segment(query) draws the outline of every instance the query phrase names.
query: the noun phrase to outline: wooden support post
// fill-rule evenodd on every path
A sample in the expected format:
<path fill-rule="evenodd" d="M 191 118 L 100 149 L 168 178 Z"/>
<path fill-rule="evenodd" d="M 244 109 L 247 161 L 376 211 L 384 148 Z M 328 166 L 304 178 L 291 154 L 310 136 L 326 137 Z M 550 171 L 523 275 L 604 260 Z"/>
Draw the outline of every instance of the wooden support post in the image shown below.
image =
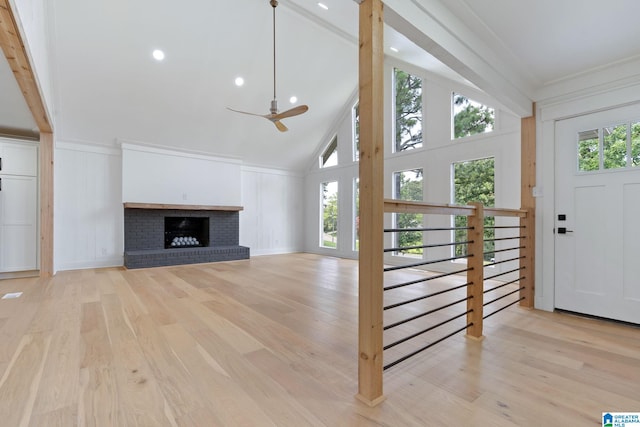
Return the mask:
<path fill-rule="evenodd" d="M 374 406 L 384 400 L 382 379 L 383 367 L 383 249 L 383 191 L 384 185 L 383 113 L 384 105 L 383 92 L 384 88 L 383 17 L 383 5 L 381 0 L 363 0 L 359 7 L 359 91 L 360 139 L 359 184 L 360 217 L 359 284 L 359 338 L 358 361 L 358 393 L 356 397 L 370 406 Z"/>
<path fill-rule="evenodd" d="M 36 76 L 29 60 L 24 41 L 20 33 L 16 16 L 11 7 L 11 2 L 7 0 L 0 0 L 0 46 L 7 60 L 40 132 L 40 230 L 40 275 L 46 277 L 53 275 L 53 135 L 53 131 L 46 106 L 39 90 Z"/>
<path fill-rule="evenodd" d="M 40 264 L 40 277 L 48 277 L 52 276 L 54 271 L 53 260 L 53 233 L 53 209 L 54 157 L 54 151 L 53 134 L 49 133 L 41 133 L 39 153 L 40 157 Z"/>
<path fill-rule="evenodd" d="M 535 102 L 532 108 L 533 112 L 532 116 L 521 119 L 521 209 L 527 211 L 527 216 L 520 219 L 520 225 L 524 227 L 523 232 L 526 237 L 522 242 L 526 248 L 520 251 L 524 258 L 520 260 L 521 274 L 524 278 L 519 284 L 524 288 L 520 293 L 521 300 L 520 305 L 524 307 L 533 308 L 535 300 L 535 218 L 536 199 L 533 194 L 533 190 L 536 184 L 536 127 Z"/>
<path fill-rule="evenodd" d="M 474 202 L 469 204 L 475 207 L 475 213 L 467 218 L 468 227 L 472 227 L 468 231 L 467 240 L 473 243 L 468 243 L 468 253 L 474 255 L 468 258 L 468 266 L 471 270 L 467 272 L 467 282 L 472 284 L 467 287 L 467 296 L 471 298 L 467 302 L 467 310 L 473 310 L 467 316 L 467 324 L 473 323 L 467 330 L 467 338 L 482 339 L 483 335 L 484 267 L 484 258 L 483 254 L 484 250 L 484 212 L 482 204 Z"/>
<path fill-rule="evenodd" d="M 52 129 L 47 110 L 42 98 L 37 84 L 37 80 L 25 48 L 25 44 L 20 33 L 17 22 L 16 15 L 11 7 L 11 2 L 8 0 L 0 0 L 0 46 L 6 58 L 26 101 L 40 132 L 52 133 Z"/>

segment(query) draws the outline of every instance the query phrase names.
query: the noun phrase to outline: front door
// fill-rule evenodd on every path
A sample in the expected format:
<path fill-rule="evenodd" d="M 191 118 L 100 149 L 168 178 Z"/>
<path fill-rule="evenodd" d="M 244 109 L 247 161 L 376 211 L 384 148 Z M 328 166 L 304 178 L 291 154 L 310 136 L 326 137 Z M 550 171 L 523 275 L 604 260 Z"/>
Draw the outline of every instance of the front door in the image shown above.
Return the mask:
<path fill-rule="evenodd" d="M 557 122 L 555 138 L 556 145 L 555 280 L 555 308 L 640 324 L 640 104 L 582 116 Z"/>

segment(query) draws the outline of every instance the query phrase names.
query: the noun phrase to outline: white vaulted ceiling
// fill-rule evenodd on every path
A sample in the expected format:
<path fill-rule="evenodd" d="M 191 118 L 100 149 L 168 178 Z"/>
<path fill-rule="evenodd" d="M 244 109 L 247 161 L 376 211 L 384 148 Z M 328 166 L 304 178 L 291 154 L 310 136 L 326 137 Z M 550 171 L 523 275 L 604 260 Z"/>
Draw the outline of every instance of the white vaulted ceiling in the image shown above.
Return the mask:
<path fill-rule="evenodd" d="M 283 1 L 277 9 L 277 95 L 281 112 L 290 108 L 289 97 L 296 95 L 299 104 L 308 104 L 311 110 L 305 115 L 283 120 L 291 131 L 281 134 L 268 120 L 229 112 L 226 107 L 267 115 L 273 94 L 272 53 L 272 8 L 266 0 L 203 1 L 186 0 L 179 3 L 165 0 L 122 0 L 95 2 L 64 0 L 55 3 L 56 31 L 56 59 L 60 121 L 56 131 L 59 138 L 102 143 L 121 139 L 241 158 L 249 164 L 265 165 L 294 169 L 306 166 L 310 153 L 332 125 L 357 86 L 357 44 L 321 26 L 314 20 L 293 10 Z M 162 49 L 167 57 L 161 62 L 155 61 L 150 54 L 155 49 Z M 244 87 L 235 86 L 234 81 L 239 75 L 245 79 Z M 357 12 L 356 3 L 342 1 L 344 5 Z"/>
<path fill-rule="evenodd" d="M 296 170 L 306 169 L 319 145 L 329 140 L 331 131 L 357 89 L 358 49 L 357 44 L 358 4 L 351 0 L 322 0 L 330 10 L 319 9 L 316 0 L 281 0 L 277 12 L 278 97 L 280 110 L 290 109 L 289 97 L 294 95 L 311 109 L 304 115 L 283 120 L 291 131 L 280 134 L 268 120 L 228 112 L 225 107 L 266 114 L 272 97 L 272 9 L 267 0 L 185 0 L 178 2 L 163 0 L 56 0 L 48 4 L 56 139 L 110 145 L 123 140 L 239 158 L 249 164 Z M 583 86 L 597 81 L 584 77 L 597 73 L 601 79 L 619 79 L 623 67 L 627 76 L 640 74 L 633 66 L 640 63 L 640 28 L 635 21 L 640 12 L 640 2 L 633 0 L 387 0 L 387 7 L 410 5 L 447 30 L 440 34 L 428 34 L 426 45 L 435 47 L 432 56 L 400 34 L 405 28 L 385 29 L 385 50 L 387 54 L 458 81 L 469 81 L 494 96 L 517 94 L 521 103 L 556 95 L 559 85 L 566 81 L 580 80 Z M 0 128 L 34 129 L 24 103 L 15 100 L 21 92 L 10 82 L 12 75 L 0 60 Z M 152 59 L 152 49 L 163 49 L 167 58 L 160 63 Z M 238 75 L 246 80 L 241 89 L 233 84 Z M 449 68 L 434 58 L 449 59 Z M 388 50 L 391 45 L 400 48 L 398 54 Z M 500 79 L 494 79 L 486 73 L 500 74 Z M 487 67 L 472 69 L 480 61 Z M 477 58 L 464 58 L 469 52 Z"/>

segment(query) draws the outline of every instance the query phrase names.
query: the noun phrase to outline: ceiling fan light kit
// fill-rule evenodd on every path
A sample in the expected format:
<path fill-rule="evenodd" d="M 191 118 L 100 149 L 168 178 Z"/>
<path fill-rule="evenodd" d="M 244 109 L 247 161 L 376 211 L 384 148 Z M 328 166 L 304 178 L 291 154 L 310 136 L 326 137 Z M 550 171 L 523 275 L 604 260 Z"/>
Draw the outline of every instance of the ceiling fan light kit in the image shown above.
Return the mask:
<path fill-rule="evenodd" d="M 276 8 L 278 5 L 278 0 L 270 0 L 269 3 L 273 9 L 273 98 L 270 105 L 269 114 L 258 114 L 237 110 L 227 107 L 228 110 L 239 113 L 266 118 L 273 123 L 279 131 L 284 132 L 289 129 L 281 122 L 281 119 L 296 116 L 304 113 L 309 110 L 307 105 L 301 105 L 282 112 L 278 112 L 278 109 L 276 93 L 276 14 Z"/>

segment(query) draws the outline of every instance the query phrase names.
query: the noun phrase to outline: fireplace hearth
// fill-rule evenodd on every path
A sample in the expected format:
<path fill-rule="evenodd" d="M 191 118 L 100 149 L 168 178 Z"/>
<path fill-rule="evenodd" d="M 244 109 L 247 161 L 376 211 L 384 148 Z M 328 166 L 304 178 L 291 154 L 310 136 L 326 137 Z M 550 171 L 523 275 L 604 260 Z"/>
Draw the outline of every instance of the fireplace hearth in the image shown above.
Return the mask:
<path fill-rule="evenodd" d="M 125 246 L 124 263 L 126 268 L 139 268 L 246 259 L 250 257 L 249 248 L 239 245 L 239 211 L 243 208 L 235 207 L 137 204 L 125 203 L 124 216 Z"/>

